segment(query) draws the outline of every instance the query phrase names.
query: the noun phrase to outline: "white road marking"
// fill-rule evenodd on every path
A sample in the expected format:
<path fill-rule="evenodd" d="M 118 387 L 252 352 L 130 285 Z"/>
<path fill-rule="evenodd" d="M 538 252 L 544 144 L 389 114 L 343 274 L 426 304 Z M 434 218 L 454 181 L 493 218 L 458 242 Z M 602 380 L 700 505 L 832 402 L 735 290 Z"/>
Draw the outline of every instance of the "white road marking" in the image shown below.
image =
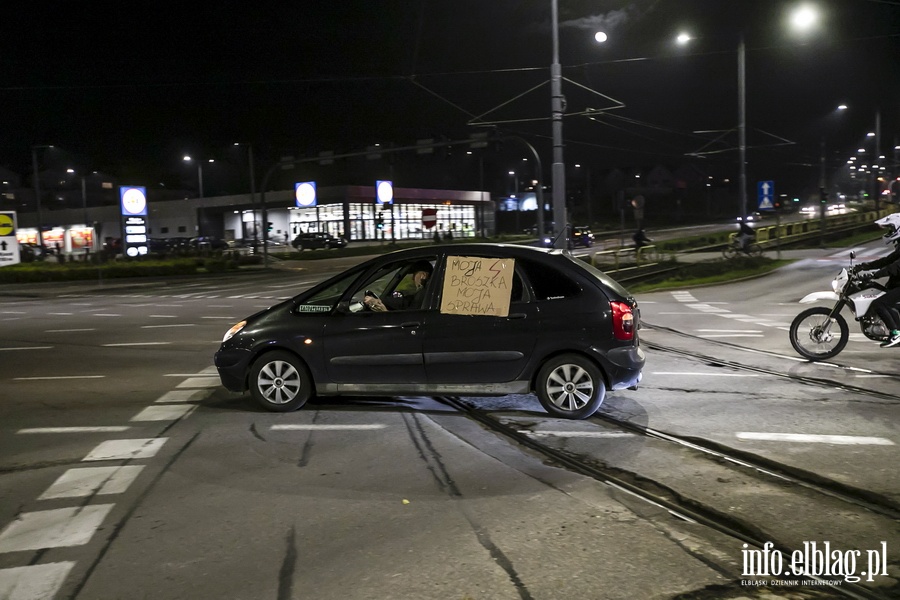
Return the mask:
<path fill-rule="evenodd" d="M 122 316 L 121 314 L 109 313 L 95 313 L 91 316 L 102 317 L 118 317 Z"/>
<path fill-rule="evenodd" d="M 178 388 L 208 388 L 217 387 L 221 385 L 220 379 L 218 377 L 208 376 L 204 376 L 200 377 L 190 377 L 176 386 Z"/>
<path fill-rule="evenodd" d="M 635 434 L 624 432 L 608 432 L 586 431 L 536 431 L 520 430 L 519 433 L 535 437 L 555 437 L 578 438 L 611 438 L 634 437 Z"/>
<path fill-rule="evenodd" d="M 696 331 L 700 332 L 719 333 L 762 333 L 762 330 L 740 330 L 718 329 L 697 329 Z"/>
<path fill-rule="evenodd" d="M 55 597 L 57 592 L 64 582 L 75 562 L 69 561 L 0 569 L 0 598 L 11 600 L 44 600 Z"/>
<path fill-rule="evenodd" d="M 799 434 L 781 433 L 737 432 L 736 437 L 741 440 L 766 441 L 792 442 L 807 443 L 821 443 L 837 445 L 895 445 L 892 441 L 884 438 L 860 436 L 830 435 Z"/>
<path fill-rule="evenodd" d="M 330 431 L 345 430 L 374 430 L 387 428 L 385 424 L 360 424 L 356 425 L 352 424 L 339 425 L 311 424 L 287 424 L 283 425 L 274 425 L 269 428 L 274 431 L 307 431 L 326 430 Z"/>
<path fill-rule="evenodd" d="M 158 403 L 198 402 L 206 398 L 212 393 L 212 389 L 201 389 L 199 390 L 174 390 L 167 392 L 154 402 Z"/>
<path fill-rule="evenodd" d="M 171 342 L 134 342 L 132 343 L 121 343 L 103 344 L 102 347 L 117 347 L 140 346 L 165 345 L 171 344 Z"/>
<path fill-rule="evenodd" d="M 25 311 L 0 311 L 0 314 L 29 314 Z"/>
<path fill-rule="evenodd" d="M 148 406 L 129 420 L 134 421 L 173 421 L 181 418 L 195 409 L 196 407 L 192 405 L 161 405 L 159 406 Z"/>
<path fill-rule="evenodd" d="M 707 338 L 725 338 L 748 337 L 759 338 L 766 337 L 762 334 L 707 334 L 705 335 L 701 335 L 698 337 Z"/>
<path fill-rule="evenodd" d="M 0 348 L 0 351 L 11 351 L 28 350 L 51 349 L 54 347 L 52 346 L 33 346 L 31 347 L 14 347 Z"/>
<path fill-rule="evenodd" d="M 88 461 L 121 460 L 151 458 L 157 454 L 168 438 L 146 438 L 140 439 L 109 440 L 97 445 L 82 461 Z"/>
<path fill-rule="evenodd" d="M 73 426 L 69 427 L 55 427 L 27 428 L 17 431 L 17 434 L 70 433 L 101 433 L 122 432 L 131 428 L 128 426 Z"/>
<path fill-rule="evenodd" d="M 66 471 L 37 499 L 40 500 L 91 496 L 95 494 L 123 494 L 144 468 L 142 464 L 128 466 L 94 467 L 73 468 Z"/>
<path fill-rule="evenodd" d="M 651 375 L 677 376 L 675 375 L 696 376 L 728 377 L 759 377 L 759 374 L 739 373 L 726 373 L 704 372 L 652 372 Z"/>
<path fill-rule="evenodd" d="M 69 312 L 50 312 L 46 314 L 48 315 L 55 316 L 70 316 L 74 314 L 75 313 Z"/>
<path fill-rule="evenodd" d="M 74 328 L 70 329 L 57 329 L 45 330 L 45 333 L 68 332 L 80 332 L 95 331 L 95 328 Z"/>
<path fill-rule="evenodd" d="M 83 545 L 89 542 L 93 535 L 114 505 L 109 504 L 72 507 L 52 510 L 22 513 L 0 533 L 0 552 L 11 552 Z"/>
<path fill-rule="evenodd" d="M 141 326 L 141 328 L 164 328 L 185 327 L 191 327 L 196 325 L 194 324 L 166 324 L 164 325 L 149 325 Z"/>
<path fill-rule="evenodd" d="M 207 319 L 222 319 L 235 320 L 235 317 L 229 316 L 204 316 L 200 318 Z"/>
<path fill-rule="evenodd" d="M 52 376 L 30 377 L 25 377 L 13 378 L 13 380 L 21 381 L 36 380 L 58 380 L 81 379 L 94 379 L 105 378 L 105 375 L 77 375 L 75 376 Z"/>
<path fill-rule="evenodd" d="M 148 318 L 177 318 L 177 315 L 161 315 L 151 314 L 153 315 L 148 315 Z"/>

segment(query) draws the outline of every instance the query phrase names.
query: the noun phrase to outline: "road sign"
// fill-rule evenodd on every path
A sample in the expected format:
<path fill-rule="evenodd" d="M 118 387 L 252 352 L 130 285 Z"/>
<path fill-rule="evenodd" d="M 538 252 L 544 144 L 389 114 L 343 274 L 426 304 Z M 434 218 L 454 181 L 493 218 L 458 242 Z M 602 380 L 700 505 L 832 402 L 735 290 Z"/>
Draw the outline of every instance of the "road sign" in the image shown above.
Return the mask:
<path fill-rule="evenodd" d="M 437 209 L 429 209 L 427 208 L 422 210 L 422 222 L 423 226 L 427 229 L 431 229 L 436 225 L 437 219 Z"/>
<path fill-rule="evenodd" d="M 16 237 L 16 212 L 0 212 L 0 267 L 18 264 L 21 260 L 18 241 Z"/>
<path fill-rule="evenodd" d="M 758 210 L 774 210 L 775 206 L 773 201 L 774 193 L 774 181 L 760 181 L 758 184 Z"/>

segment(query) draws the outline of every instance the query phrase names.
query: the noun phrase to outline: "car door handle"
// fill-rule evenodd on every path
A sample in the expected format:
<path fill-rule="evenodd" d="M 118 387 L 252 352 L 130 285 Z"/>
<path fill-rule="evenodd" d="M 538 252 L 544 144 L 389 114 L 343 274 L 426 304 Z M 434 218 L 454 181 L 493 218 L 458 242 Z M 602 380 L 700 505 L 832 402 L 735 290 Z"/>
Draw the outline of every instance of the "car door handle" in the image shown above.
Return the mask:
<path fill-rule="evenodd" d="M 419 322 L 406 322 L 399 325 L 403 328 L 416 328 L 420 326 L 422 324 Z"/>

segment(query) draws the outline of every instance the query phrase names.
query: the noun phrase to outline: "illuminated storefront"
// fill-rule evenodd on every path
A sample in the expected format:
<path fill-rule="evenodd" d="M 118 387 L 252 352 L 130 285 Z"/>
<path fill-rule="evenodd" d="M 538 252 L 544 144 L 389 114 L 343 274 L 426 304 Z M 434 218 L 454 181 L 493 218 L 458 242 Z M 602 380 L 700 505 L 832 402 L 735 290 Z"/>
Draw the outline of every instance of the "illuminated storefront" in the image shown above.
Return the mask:
<path fill-rule="evenodd" d="M 203 198 L 161 199 L 148 202 L 146 233 L 148 240 L 178 237 L 210 236 L 236 243 L 262 239 L 264 232 L 273 242 L 288 243 L 300 232 L 325 232 L 354 241 L 371 240 L 431 240 L 435 234 L 461 239 L 493 234 L 495 219 L 494 205 L 488 192 L 407 188 L 394 188 L 392 204 L 378 204 L 375 199 L 375 182 L 370 186 L 339 186 L 317 187 L 315 205 L 297 206 L 294 189 L 266 192 L 264 214 L 260 194 L 253 197 L 249 194 Z M 104 206 L 52 211 L 43 221 L 53 221 L 55 225 L 44 230 L 43 236 L 46 248 L 69 254 L 93 252 L 129 235 L 143 235 L 127 229 L 130 225 L 124 221 L 120 206 Z M 22 243 L 37 244 L 36 214 L 32 213 L 19 214 L 18 240 Z M 152 199 L 153 189 L 146 192 Z"/>

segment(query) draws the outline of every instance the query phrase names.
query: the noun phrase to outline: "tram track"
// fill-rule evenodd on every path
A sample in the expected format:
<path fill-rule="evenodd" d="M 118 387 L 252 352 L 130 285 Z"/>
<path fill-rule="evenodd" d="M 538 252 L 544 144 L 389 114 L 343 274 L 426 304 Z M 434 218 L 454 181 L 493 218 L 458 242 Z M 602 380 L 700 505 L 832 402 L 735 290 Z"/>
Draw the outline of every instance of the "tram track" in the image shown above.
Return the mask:
<path fill-rule="evenodd" d="M 606 464 L 602 456 L 590 457 L 556 447 L 536 430 L 532 431 L 515 419 L 484 411 L 460 398 L 440 398 L 446 403 L 459 410 L 486 428 L 528 448 L 562 467 L 594 479 L 665 510 L 678 519 L 706 527 L 757 549 L 773 543 L 775 549 L 788 556 L 798 549 L 798 544 L 781 539 L 784 528 L 777 523 L 761 523 L 751 516 L 732 513 L 727 503 L 716 505 L 685 491 L 685 482 L 649 473 Z M 685 452 L 709 464 L 703 470 L 713 473 L 739 472 L 741 478 L 751 478 L 761 481 L 760 486 L 778 494 L 791 493 L 794 502 L 809 507 L 809 514 L 840 514 L 847 511 L 868 515 L 866 519 L 878 524 L 875 529 L 893 530 L 900 515 L 900 506 L 889 499 L 876 494 L 841 484 L 826 478 L 752 455 L 727 449 L 705 440 L 684 437 L 631 423 L 600 413 L 581 423 L 618 430 L 669 447 L 671 452 L 680 453 L 676 459 L 681 461 Z M 880 589 L 845 581 L 831 589 L 846 598 L 881 599 L 897 596 L 898 589 L 890 589 L 887 595 Z M 718 475 L 716 481 L 730 481 L 730 476 Z M 808 577 L 814 581 L 821 581 L 820 577 Z"/>
<path fill-rule="evenodd" d="M 649 349 L 678 355 L 733 369 L 788 379 L 796 382 L 837 389 L 899 403 L 900 399 L 898 395 L 823 377 L 804 375 L 732 361 L 693 350 L 688 350 L 649 341 L 642 337 L 640 345 Z M 843 372 L 863 373 L 872 376 L 878 376 L 885 379 L 900 382 L 900 374 L 856 367 L 832 362 L 803 360 L 769 351 L 749 348 L 720 340 L 705 338 L 668 327 L 656 325 L 642 321 L 642 327 L 665 332 L 677 336 L 733 350 L 798 362 L 800 364 L 811 364 L 838 369 Z"/>

